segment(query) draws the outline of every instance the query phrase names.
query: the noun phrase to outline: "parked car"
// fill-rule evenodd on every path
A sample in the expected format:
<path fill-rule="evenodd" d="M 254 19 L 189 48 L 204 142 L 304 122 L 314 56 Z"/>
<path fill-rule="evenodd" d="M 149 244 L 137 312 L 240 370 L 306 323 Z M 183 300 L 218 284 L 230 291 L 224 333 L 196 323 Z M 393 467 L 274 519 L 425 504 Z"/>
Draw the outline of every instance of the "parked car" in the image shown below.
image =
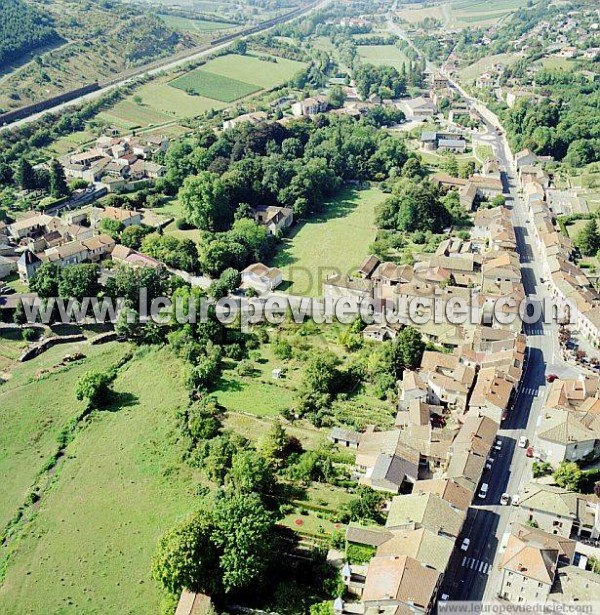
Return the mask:
<path fill-rule="evenodd" d="M 534 456 L 534 448 L 532 447 L 528 447 L 526 451 L 526 456 L 530 458 L 533 458 Z"/>
<path fill-rule="evenodd" d="M 501 451 L 502 447 L 502 440 L 498 438 L 497 438 L 494 444 L 493 449 L 497 451 Z"/>
<path fill-rule="evenodd" d="M 444 593 L 442 593 L 440 599 L 442 601 L 448 601 L 450 597 L 448 594 Z"/>
<path fill-rule="evenodd" d="M 507 493 L 503 493 L 500 499 L 500 503 L 504 506 L 505 506 L 509 504 L 511 499 L 509 494 Z"/>
<path fill-rule="evenodd" d="M 460 547 L 462 551 L 467 551 L 470 545 L 470 539 L 468 538 L 464 538 Z"/>
<path fill-rule="evenodd" d="M 481 499 L 485 499 L 487 495 L 488 489 L 489 487 L 487 483 L 483 483 L 477 496 Z"/>
<path fill-rule="evenodd" d="M 514 506 L 518 506 L 520 503 L 520 496 L 517 494 L 515 494 L 512 498 L 512 505 Z"/>
<path fill-rule="evenodd" d="M 493 465 L 494 459 L 490 457 L 488 457 L 485 464 L 485 469 L 487 470 L 491 470 Z"/>
<path fill-rule="evenodd" d="M 549 383 L 553 383 L 554 381 L 558 379 L 558 375 L 554 374 L 548 374 L 546 377 L 546 381 Z"/>
<path fill-rule="evenodd" d="M 518 446 L 522 448 L 526 448 L 528 445 L 528 439 L 526 436 L 522 435 L 519 439 L 518 444 Z"/>

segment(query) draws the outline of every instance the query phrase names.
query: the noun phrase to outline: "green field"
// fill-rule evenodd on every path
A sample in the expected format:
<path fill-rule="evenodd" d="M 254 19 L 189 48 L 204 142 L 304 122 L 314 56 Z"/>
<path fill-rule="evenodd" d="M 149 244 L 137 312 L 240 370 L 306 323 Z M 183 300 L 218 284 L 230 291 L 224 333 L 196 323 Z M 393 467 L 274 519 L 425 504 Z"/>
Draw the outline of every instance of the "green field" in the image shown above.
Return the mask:
<path fill-rule="evenodd" d="M 310 296 L 322 296 L 322 280 L 329 274 L 336 271 L 348 273 L 357 268 L 368 253 L 368 248 L 375 238 L 376 230 L 374 219 L 376 205 L 385 200 L 385 195 L 378 189 L 359 190 L 347 188 L 335 200 L 324 205 L 324 214 L 297 227 L 296 231 L 284 241 L 272 264 L 282 269 L 287 286 L 286 290 L 293 294 L 304 294 Z"/>
<path fill-rule="evenodd" d="M 198 69 L 189 73 L 170 82 L 170 86 L 186 92 L 227 103 L 233 102 L 256 92 L 260 89 L 258 86 L 234 79 L 202 70 Z"/>
<path fill-rule="evenodd" d="M 393 45 L 373 45 L 371 46 L 361 46 L 357 47 L 358 53 L 365 63 L 369 63 L 377 66 L 382 65 L 388 65 L 400 70 L 404 64 L 410 65 L 410 61 L 402 51 Z"/>
<path fill-rule="evenodd" d="M 128 98 L 119 102 L 111 109 L 100 114 L 108 120 L 126 129 L 135 127 L 161 124 L 173 120 L 168 115 L 142 103 L 138 104 L 131 99 Z"/>
<path fill-rule="evenodd" d="M 27 342 L 23 341 L 20 331 L 10 331 L 2 330 L 0 333 L 0 372 L 6 370 L 14 364 L 27 346 Z"/>
<path fill-rule="evenodd" d="M 281 58 L 275 58 L 276 62 L 264 61 L 253 55 L 243 55 L 229 54 L 212 60 L 202 67 L 202 70 L 246 83 L 252 84 L 262 89 L 268 89 L 284 83 L 290 79 L 306 65 L 303 63 Z"/>
<path fill-rule="evenodd" d="M 468 81 L 475 81 L 479 75 L 491 69 L 494 64 L 503 64 L 508 66 L 514 63 L 519 57 L 515 54 L 499 54 L 495 55 L 487 56 L 471 64 L 460 69 L 459 73 L 461 80 Z"/>
<path fill-rule="evenodd" d="M 76 401 L 73 391 L 77 379 L 88 370 L 110 365 L 126 352 L 127 346 L 116 345 L 91 347 L 85 344 L 54 347 L 37 359 L 23 364 L 16 368 L 11 379 L 0 387 L 0 416 L 2 423 L 0 438 L 0 524 L 2 530 L 24 502 L 27 494 L 44 465 L 56 451 L 58 435 L 65 425 L 83 409 L 83 404 Z M 50 368 L 58 364 L 64 355 L 81 349 L 87 359 L 37 381 L 36 377 L 41 370 Z M 9 348 L 9 342 L 4 336 L 0 341 L 0 353 L 4 356 L 11 347 L 16 353 L 19 346 L 16 341 Z"/>
<path fill-rule="evenodd" d="M 159 613 L 162 593 L 150 577 L 150 561 L 159 536 L 192 509 L 196 500 L 197 481 L 181 460 L 181 452 L 177 444 L 175 409 L 186 402 L 187 396 L 181 380 L 181 363 L 167 350 L 142 350 L 120 374 L 115 382 L 116 400 L 109 410 L 95 413 L 67 448 L 66 459 L 45 496 L 33 521 L 26 526 L 0 591 L 0 612 L 12 613 Z M 89 363 L 41 386 L 27 385 L 15 391 L 9 414 L 28 412 L 10 432 L 22 442 L 23 450 L 18 454 L 11 448 L 12 473 L 33 475 L 48 452 L 36 453 L 47 441 L 54 443 L 56 426 L 60 426 L 78 409 L 73 400 L 74 378 L 91 367 Z M 106 368 L 124 347 L 111 344 L 97 351 L 106 355 L 95 364 Z M 12 489 L 11 499 L 18 503 L 24 488 Z M 7 406 L 2 399 L 0 406 L 4 410 Z"/>
<path fill-rule="evenodd" d="M 167 25 L 169 27 L 176 30 L 192 33 L 203 33 L 234 28 L 236 24 L 225 22 L 201 20 L 202 19 L 193 19 L 171 15 L 161 14 L 157 14 Z"/>
<path fill-rule="evenodd" d="M 210 61 L 199 70 L 189 71 L 172 80 L 172 75 L 159 77 L 140 87 L 132 94 L 112 108 L 100 113 L 97 118 L 125 130 L 131 130 L 141 126 L 160 125 L 184 118 L 196 117 L 207 111 L 224 109 L 232 100 L 284 83 L 303 67 L 302 63 L 278 58 L 276 63 L 265 61 L 250 55 L 245 56 L 230 54 Z M 199 92 L 199 87 L 203 95 L 191 95 L 186 92 L 187 87 Z"/>

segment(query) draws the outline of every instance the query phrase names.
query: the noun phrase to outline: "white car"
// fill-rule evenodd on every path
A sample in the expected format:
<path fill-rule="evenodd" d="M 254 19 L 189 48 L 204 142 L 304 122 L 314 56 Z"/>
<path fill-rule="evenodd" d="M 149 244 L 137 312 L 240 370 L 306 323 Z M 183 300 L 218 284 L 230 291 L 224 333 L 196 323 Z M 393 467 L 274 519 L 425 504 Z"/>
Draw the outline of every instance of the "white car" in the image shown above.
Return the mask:
<path fill-rule="evenodd" d="M 449 595 L 445 593 L 443 593 L 440 598 L 441 601 L 448 601 L 449 599 Z"/>
<path fill-rule="evenodd" d="M 501 497 L 500 502 L 503 506 L 505 506 L 509 504 L 511 499 L 509 494 L 507 493 L 503 493 Z"/>
<path fill-rule="evenodd" d="M 528 438 L 524 435 L 519 438 L 518 446 L 522 448 L 526 448 L 528 445 Z"/>
<path fill-rule="evenodd" d="M 485 499 L 487 495 L 488 489 L 489 488 L 487 483 L 483 483 L 478 494 L 478 497 L 481 499 Z"/>
<path fill-rule="evenodd" d="M 496 439 L 496 441 L 493 447 L 495 449 L 493 450 L 500 451 L 502 448 L 502 440 L 498 439 Z"/>
<path fill-rule="evenodd" d="M 467 551 L 470 545 L 470 540 L 469 538 L 465 538 L 462 543 L 460 548 L 461 548 L 462 551 Z"/>
<path fill-rule="evenodd" d="M 485 468 L 487 470 L 491 470 L 492 468 L 494 459 L 490 457 L 488 457 L 487 461 L 486 459 Z"/>
<path fill-rule="evenodd" d="M 518 506 L 520 503 L 520 496 L 517 494 L 512 497 L 512 505 L 514 506 Z"/>

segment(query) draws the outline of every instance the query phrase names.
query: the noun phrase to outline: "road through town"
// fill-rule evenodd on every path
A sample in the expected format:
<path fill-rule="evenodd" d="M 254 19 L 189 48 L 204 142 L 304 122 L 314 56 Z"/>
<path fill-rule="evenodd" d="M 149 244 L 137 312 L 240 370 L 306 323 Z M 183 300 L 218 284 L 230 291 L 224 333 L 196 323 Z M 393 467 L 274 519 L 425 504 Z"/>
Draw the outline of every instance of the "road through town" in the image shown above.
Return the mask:
<path fill-rule="evenodd" d="M 479 499 L 476 494 L 474 504 L 470 509 L 458 545 L 465 536 L 471 540 L 468 551 L 456 550 L 449 565 L 442 590 L 452 600 L 490 601 L 497 598 L 500 587 L 499 563 L 502 556 L 502 545 L 505 534 L 509 532 L 514 507 L 499 504 L 503 492 L 514 496 L 531 477 L 531 459 L 526 457 L 525 450 L 518 446 L 519 437 L 524 436 L 532 442 L 546 395 L 546 373 L 553 373 L 565 378 L 578 376 L 578 370 L 562 360 L 559 350 L 557 323 L 545 324 L 541 322 L 525 326 L 524 331 L 527 335 L 527 356 L 523 378 L 511 412 L 500 428 L 498 436 L 502 443 L 500 451 L 494 451 L 492 468 L 483 475 L 482 482 L 488 482 L 489 488 L 486 499 Z M 519 191 L 519 183 L 515 163 L 499 118 L 482 103 L 470 95 L 454 79 L 427 61 L 428 70 L 442 72 L 459 95 L 474 107 L 484 119 L 485 131 L 477 139 L 490 145 L 501 167 L 508 207 L 512 212 L 524 288 L 527 298 L 543 301 L 546 291 L 542 282 L 542 258 L 529 228 L 530 219 L 526 205 Z M 417 53 L 422 54 L 402 29 L 394 24 L 390 15 L 388 23 L 390 30 L 408 42 Z"/>

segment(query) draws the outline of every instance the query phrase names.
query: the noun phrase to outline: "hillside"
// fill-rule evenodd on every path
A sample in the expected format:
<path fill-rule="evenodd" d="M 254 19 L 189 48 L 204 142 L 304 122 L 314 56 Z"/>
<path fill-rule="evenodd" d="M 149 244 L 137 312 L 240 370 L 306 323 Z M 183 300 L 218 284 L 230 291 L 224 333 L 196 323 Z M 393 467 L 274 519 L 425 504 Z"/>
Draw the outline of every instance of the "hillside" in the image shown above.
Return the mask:
<path fill-rule="evenodd" d="M 16 60 L 24 54 L 32 51 L 41 46 L 57 41 L 59 37 L 53 27 L 51 19 L 33 7 L 27 5 L 21 0 L 4 0 L 0 5 L 0 68 L 3 64 Z"/>
<path fill-rule="evenodd" d="M 96 80 L 103 80 L 132 67 L 138 66 L 197 44 L 197 39 L 186 33 L 177 32 L 158 17 L 137 7 L 116 2 L 86 1 L 86 10 L 82 10 L 81 2 L 70 0 L 48 0 L 44 6 L 44 17 L 39 19 L 40 23 L 53 24 L 53 28 L 45 27 L 58 41 L 62 38 L 65 43 L 38 56 L 32 61 L 5 74 L 0 73 L 0 109 L 12 109 L 53 96 Z M 14 19 L 22 19 L 22 15 L 34 15 L 39 12 L 27 7 L 22 0 L 9 0 L 15 4 L 23 5 L 13 10 Z M 29 49 L 37 42 L 37 46 L 50 41 L 40 38 L 44 30 L 38 33 L 33 29 Z M 14 32 L 19 32 L 17 41 L 25 38 L 21 31 L 13 27 Z"/>

